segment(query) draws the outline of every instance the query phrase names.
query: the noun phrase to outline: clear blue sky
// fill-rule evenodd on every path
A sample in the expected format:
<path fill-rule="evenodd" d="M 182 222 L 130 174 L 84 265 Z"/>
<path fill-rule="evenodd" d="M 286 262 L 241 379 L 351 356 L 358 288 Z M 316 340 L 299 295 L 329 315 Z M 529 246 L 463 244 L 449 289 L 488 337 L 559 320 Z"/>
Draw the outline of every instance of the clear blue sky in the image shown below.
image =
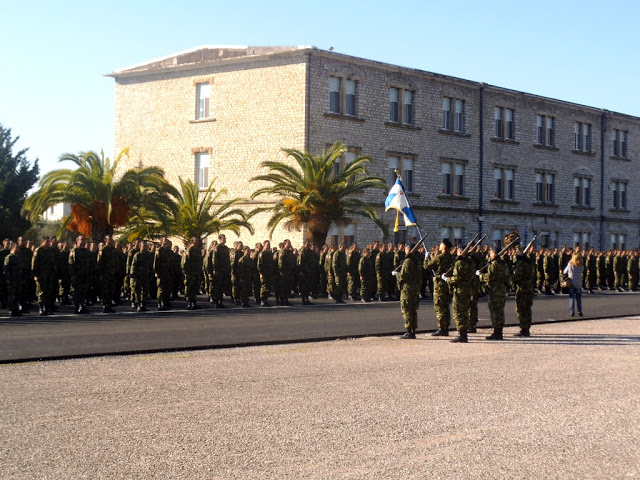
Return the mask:
<path fill-rule="evenodd" d="M 442 1 L 327 1 L 317 2 L 291 1 L 142 1 L 0 0 L 0 43 L 3 53 L 0 74 L 0 123 L 21 138 L 18 147 L 29 147 L 28 159 L 39 158 L 42 173 L 59 167 L 57 160 L 62 153 L 104 149 L 106 155 L 113 157 L 113 124 L 114 80 L 103 75 L 130 65 L 203 45 L 310 45 L 350 55 L 455 76 L 619 112 L 640 116 L 640 63 L 637 56 L 640 45 L 640 0 L 597 1 L 593 0 L 485 1 L 474 0 Z"/>

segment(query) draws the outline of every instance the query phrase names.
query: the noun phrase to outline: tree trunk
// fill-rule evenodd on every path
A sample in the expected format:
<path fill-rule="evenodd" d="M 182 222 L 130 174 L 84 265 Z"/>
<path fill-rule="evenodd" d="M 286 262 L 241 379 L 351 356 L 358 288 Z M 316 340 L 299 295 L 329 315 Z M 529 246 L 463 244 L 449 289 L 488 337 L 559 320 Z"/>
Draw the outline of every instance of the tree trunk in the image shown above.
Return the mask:
<path fill-rule="evenodd" d="M 307 239 L 311 241 L 313 245 L 317 247 L 317 248 L 321 248 L 326 242 L 328 231 L 326 230 L 314 230 L 308 229 L 306 235 Z"/>

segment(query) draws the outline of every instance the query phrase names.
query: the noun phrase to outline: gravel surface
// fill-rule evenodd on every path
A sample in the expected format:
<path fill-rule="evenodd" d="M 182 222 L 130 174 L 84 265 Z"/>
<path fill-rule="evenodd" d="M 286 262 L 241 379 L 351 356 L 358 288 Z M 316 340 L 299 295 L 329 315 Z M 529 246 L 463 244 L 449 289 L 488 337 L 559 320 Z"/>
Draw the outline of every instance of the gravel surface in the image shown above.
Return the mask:
<path fill-rule="evenodd" d="M 517 329 L 507 328 L 505 342 L 485 342 L 486 329 L 465 345 L 423 335 L 412 341 L 378 337 L 330 342 L 151 355 L 127 356 L 4 365 L 0 366 L 2 416 L 0 420 L 0 479 L 363 479 L 640 479 L 640 317 L 534 326 L 531 339 L 512 338 Z"/>

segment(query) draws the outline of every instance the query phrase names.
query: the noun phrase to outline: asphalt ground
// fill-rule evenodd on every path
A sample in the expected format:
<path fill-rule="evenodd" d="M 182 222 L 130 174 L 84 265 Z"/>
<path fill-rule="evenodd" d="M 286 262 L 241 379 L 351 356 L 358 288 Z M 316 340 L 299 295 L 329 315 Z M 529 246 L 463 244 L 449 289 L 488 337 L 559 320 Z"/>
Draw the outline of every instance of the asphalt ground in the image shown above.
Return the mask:
<path fill-rule="evenodd" d="M 6 310 L 0 313 L 0 362 L 19 362 L 32 360 L 76 358 L 85 356 L 189 350 L 316 341 L 373 336 L 395 335 L 404 331 L 399 302 L 369 303 L 353 302 L 337 305 L 326 299 L 314 300 L 314 305 L 307 307 L 301 305 L 300 299 L 292 299 L 293 307 L 279 307 L 242 309 L 238 307 L 216 310 L 200 297 L 201 310 L 187 311 L 183 300 L 173 302 L 175 309 L 167 312 L 157 312 L 154 307 L 148 313 L 136 313 L 127 306 L 117 307 L 117 314 L 102 314 L 99 306 L 89 307 L 90 315 L 73 315 L 71 306 L 62 306 L 54 316 L 38 316 L 8 317 Z M 616 316 L 640 315 L 640 293 L 599 291 L 593 295 L 583 294 L 584 311 L 586 318 L 610 318 Z M 534 299 L 533 314 L 534 324 L 570 320 L 567 295 L 546 296 L 538 295 Z M 438 328 L 432 302 L 425 300 L 420 303 L 418 327 L 421 332 L 433 331 Z M 505 310 L 507 325 L 517 325 L 514 298 L 509 296 Z M 490 326 L 490 321 L 486 298 L 482 298 L 479 305 L 480 326 Z"/>
<path fill-rule="evenodd" d="M 513 338 L 516 328 L 507 328 L 505 342 L 485 342 L 487 331 L 472 335 L 469 344 L 456 344 L 424 334 L 407 341 L 388 336 L 372 336 L 359 339 L 154 354 L 100 357 L 0 365 L 2 415 L 0 419 L 0 476 L 4 479 L 561 479 L 640 479 L 640 316 L 625 318 L 537 324 L 531 338 Z"/>

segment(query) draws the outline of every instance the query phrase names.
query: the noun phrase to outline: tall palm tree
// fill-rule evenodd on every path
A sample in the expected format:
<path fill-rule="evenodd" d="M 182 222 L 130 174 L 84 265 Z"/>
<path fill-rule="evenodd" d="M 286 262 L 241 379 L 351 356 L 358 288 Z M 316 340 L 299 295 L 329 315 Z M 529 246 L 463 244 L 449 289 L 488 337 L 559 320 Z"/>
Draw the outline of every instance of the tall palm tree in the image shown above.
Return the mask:
<path fill-rule="evenodd" d="M 180 189 L 176 193 L 168 217 L 158 217 L 153 214 L 132 219 L 128 226 L 127 231 L 129 239 L 138 238 L 157 238 L 164 235 L 179 237 L 186 246 L 192 237 L 196 237 L 203 241 L 207 236 L 224 231 L 232 231 L 238 236 L 242 227 L 253 234 L 254 230 L 249 221 L 250 216 L 241 208 L 234 206 L 243 199 L 237 198 L 219 202 L 220 197 L 227 194 L 226 188 L 218 191 L 214 188 L 214 178 L 205 192 L 201 192 L 198 185 L 192 181 L 180 179 Z"/>
<path fill-rule="evenodd" d="M 158 167 L 147 167 L 127 170 L 120 178 L 116 178 L 116 173 L 120 160 L 128 155 L 128 149 L 123 149 L 113 163 L 101 151 L 100 155 L 92 151 L 82 152 L 78 155 L 68 153 L 61 155 L 59 162 L 70 161 L 76 165 L 77 169 L 60 169 L 49 172 L 42 177 L 39 183 L 40 188 L 26 199 L 22 213 L 34 222 L 50 206 L 63 202 L 71 204 L 71 213 L 63 221 L 61 230 L 65 228 L 99 241 L 106 235 L 113 234 L 115 229 L 123 226 L 131 219 L 152 212 L 157 216 L 166 216 L 171 206 L 171 196 L 178 192 L 165 179 L 163 170 Z"/>
<path fill-rule="evenodd" d="M 382 178 L 368 175 L 366 167 L 370 160 L 369 156 L 361 156 L 348 163 L 336 173 L 334 169 L 335 162 L 348 150 L 343 143 L 336 143 L 320 155 L 314 156 L 307 152 L 294 149 L 282 149 L 286 154 L 295 160 L 298 166 L 276 161 L 264 161 L 259 166 L 270 169 L 270 173 L 253 177 L 251 181 L 263 181 L 271 184 L 255 191 L 250 198 L 254 199 L 260 195 L 269 194 L 277 197 L 275 205 L 256 208 L 250 213 L 254 215 L 261 212 L 273 212 L 267 224 L 272 235 L 276 227 L 283 221 L 285 229 L 300 231 L 304 225 L 307 229 L 307 237 L 316 245 L 324 245 L 331 224 L 344 225 L 351 223 L 351 216 L 361 216 L 371 219 L 387 237 L 387 228 L 378 217 L 374 208 L 358 196 L 370 188 L 386 190 L 388 186 Z"/>

